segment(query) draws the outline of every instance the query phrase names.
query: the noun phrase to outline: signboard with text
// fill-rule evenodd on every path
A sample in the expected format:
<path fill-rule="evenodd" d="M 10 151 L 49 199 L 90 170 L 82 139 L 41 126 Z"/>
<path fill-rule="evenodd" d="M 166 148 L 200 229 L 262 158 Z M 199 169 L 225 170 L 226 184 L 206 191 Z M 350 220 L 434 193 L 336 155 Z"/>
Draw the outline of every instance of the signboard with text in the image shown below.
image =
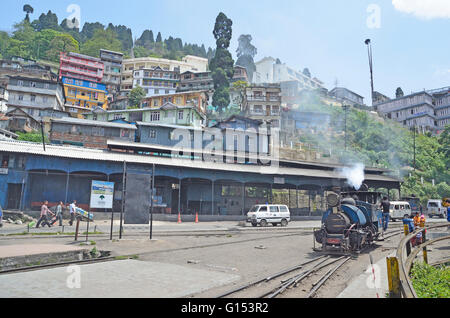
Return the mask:
<path fill-rule="evenodd" d="M 114 189 L 114 183 L 112 182 L 97 181 L 93 180 L 92 182 L 91 193 L 90 208 L 97 208 L 112 209 L 113 205 Z"/>

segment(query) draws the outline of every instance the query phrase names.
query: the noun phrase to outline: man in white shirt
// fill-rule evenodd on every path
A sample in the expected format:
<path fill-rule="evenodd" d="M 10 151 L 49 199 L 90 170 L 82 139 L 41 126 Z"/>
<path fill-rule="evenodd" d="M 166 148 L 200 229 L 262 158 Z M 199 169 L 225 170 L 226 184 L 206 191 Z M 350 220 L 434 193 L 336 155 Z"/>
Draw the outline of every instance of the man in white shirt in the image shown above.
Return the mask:
<path fill-rule="evenodd" d="M 75 219 L 76 207 L 77 209 L 76 205 L 77 201 L 75 199 L 72 204 L 71 203 L 69 207 L 70 209 L 70 223 L 69 221 L 70 226 L 72 226 Z"/>

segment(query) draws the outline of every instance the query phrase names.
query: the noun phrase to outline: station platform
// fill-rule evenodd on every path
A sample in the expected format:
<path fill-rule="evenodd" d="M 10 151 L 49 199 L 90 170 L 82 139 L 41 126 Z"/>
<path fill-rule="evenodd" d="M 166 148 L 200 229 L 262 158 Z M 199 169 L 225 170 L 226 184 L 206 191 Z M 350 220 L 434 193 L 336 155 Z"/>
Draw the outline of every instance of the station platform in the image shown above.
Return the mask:
<path fill-rule="evenodd" d="M 85 247 L 59 244 L 14 244 L 10 245 L 0 245 L 0 271 L 3 271 L 16 268 L 37 265 L 68 261 L 73 261 L 82 260 L 87 257 L 89 253 L 89 249 Z"/>

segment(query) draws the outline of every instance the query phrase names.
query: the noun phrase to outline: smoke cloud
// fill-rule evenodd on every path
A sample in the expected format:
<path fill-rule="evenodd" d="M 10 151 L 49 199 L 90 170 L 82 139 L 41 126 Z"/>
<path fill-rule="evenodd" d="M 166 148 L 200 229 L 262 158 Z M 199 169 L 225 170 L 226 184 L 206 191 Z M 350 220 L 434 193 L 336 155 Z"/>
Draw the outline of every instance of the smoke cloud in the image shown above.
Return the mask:
<path fill-rule="evenodd" d="M 357 163 L 350 167 L 345 167 L 341 169 L 338 170 L 338 172 L 341 176 L 346 178 L 348 184 L 357 190 L 359 190 L 361 187 L 365 178 L 364 169 L 365 169 L 365 165 L 361 163 Z"/>

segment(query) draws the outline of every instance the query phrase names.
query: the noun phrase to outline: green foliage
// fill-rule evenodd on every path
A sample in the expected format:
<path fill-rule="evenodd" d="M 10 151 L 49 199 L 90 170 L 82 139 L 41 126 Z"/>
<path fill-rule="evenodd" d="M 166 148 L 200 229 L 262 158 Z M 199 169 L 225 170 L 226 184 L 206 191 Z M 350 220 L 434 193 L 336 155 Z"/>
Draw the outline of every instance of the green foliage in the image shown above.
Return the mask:
<path fill-rule="evenodd" d="M 450 298 L 450 267 L 441 266 L 436 268 L 423 263 L 417 263 L 412 267 L 411 275 L 413 286 L 419 298 Z"/>
<path fill-rule="evenodd" d="M 122 44 L 118 39 L 116 33 L 110 29 L 105 30 L 97 29 L 91 39 L 87 41 L 82 45 L 81 52 L 83 54 L 95 57 L 99 57 L 100 49 L 104 49 L 118 52 L 122 51 Z"/>
<path fill-rule="evenodd" d="M 248 76 L 251 82 L 253 77 L 253 73 L 257 70 L 254 62 L 254 58 L 257 53 L 257 48 L 251 44 L 252 39 L 251 35 L 241 35 L 238 40 L 239 44 L 237 51 L 238 60 L 236 61 L 236 65 L 242 66 L 246 68 Z"/>
<path fill-rule="evenodd" d="M 138 85 L 133 89 L 132 89 L 129 95 L 129 99 L 130 109 L 135 108 L 139 108 L 142 100 L 146 95 L 146 93 L 144 89 Z"/>
<path fill-rule="evenodd" d="M 215 55 L 210 64 L 211 75 L 214 83 L 215 91 L 213 97 L 213 106 L 217 108 L 220 114 L 224 111 L 230 103 L 229 90 L 230 84 L 230 80 L 233 76 L 234 72 L 234 62 L 230 53 L 227 49 L 230 43 L 232 34 L 232 22 L 226 15 L 221 12 L 217 17 L 213 33 L 215 37 L 217 46 Z"/>
<path fill-rule="evenodd" d="M 17 132 L 18 137 L 19 136 L 18 140 L 22 141 L 26 141 L 38 143 L 42 143 L 42 134 L 40 133 L 29 133 Z M 49 143 L 49 140 L 47 136 L 44 137 L 45 143 Z"/>

